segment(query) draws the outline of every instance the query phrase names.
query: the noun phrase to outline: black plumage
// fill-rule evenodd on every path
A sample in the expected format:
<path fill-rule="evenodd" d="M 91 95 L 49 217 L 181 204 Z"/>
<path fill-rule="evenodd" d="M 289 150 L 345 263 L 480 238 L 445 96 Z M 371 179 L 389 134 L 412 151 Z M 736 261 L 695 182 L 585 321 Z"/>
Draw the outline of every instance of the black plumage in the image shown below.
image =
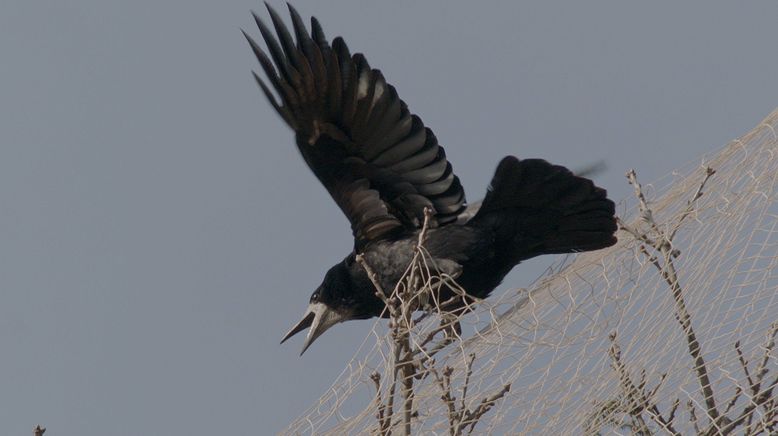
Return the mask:
<path fill-rule="evenodd" d="M 267 47 L 267 53 L 244 32 L 264 72 L 269 86 L 255 73 L 256 80 L 273 107 L 296 134 L 296 142 L 301 155 L 352 224 L 354 250 L 326 273 L 324 280 L 311 297 L 305 317 L 283 339 L 310 327 L 303 351 L 328 328 L 341 321 L 381 316 L 385 309 L 362 267 L 354 259 L 360 253 L 377 272 L 384 290 L 392 290 L 410 262 L 427 207 L 433 211 L 425 247 L 444 271 L 455 276 L 470 296 L 485 298 L 518 262 L 543 254 L 596 250 L 615 244 L 614 203 L 591 181 L 540 159 L 520 160 L 509 155 L 500 162 L 486 196 L 476 214 L 467 220 L 460 219 L 466 207 L 464 191 L 433 132 L 409 109 L 379 70 L 371 68 L 363 54 L 351 54 L 344 40 L 337 36 L 330 45 L 316 19 L 312 17 L 310 34 L 294 7 L 289 6 L 294 37 L 274 10 L 267 6 L 275 33 L 254 13 L 255 19 Z"/>

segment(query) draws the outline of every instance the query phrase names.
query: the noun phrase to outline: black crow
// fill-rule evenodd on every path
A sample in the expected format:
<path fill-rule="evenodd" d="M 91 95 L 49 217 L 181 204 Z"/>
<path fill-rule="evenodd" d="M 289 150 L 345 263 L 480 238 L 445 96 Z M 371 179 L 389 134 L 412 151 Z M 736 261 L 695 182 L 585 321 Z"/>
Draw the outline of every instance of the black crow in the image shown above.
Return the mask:
<path fill-rule="evenodd" d="M 472 297 L 485 298 L 518 262 L 540 255 L 601 249 L 615 244 L 614 203 L 591 180 L 574 175 L 570 170 L 539 159 L 520 160 L 510 155 L 500 162 L 482 204 L 471 219 L 457 219 L 466 210 L 465 192 L 432 131 L 415 115 L 411 113 L 392 85 L 386 82 L 380 70 L 371 68 L 363 54 L 351 54 L 344 40 L 337 36 L 330 45 L 317 19 L 312 17 L 310 34 L 296 10 L 289 4 L 294 37 L 277 13 L 267 5 L 275 33 L 254 13 L 255 19 L 267 47 L 267 52 L 244 33 L 270 84 L 253 74 L 271 105 L 294 131 L 301 155 L 352 224 L 354 250 L 327 272 L 322 283 L 313 293 L 303 318 L 282 341 L 309 327 L 302 351 L 334 324 L 348 320 L 381 316 L 386 309 L 355 255 L 361 254 L 376 273 L 384 290 L 391 293 L 412 258 L 426 207 L 433 211 L 425 246 L 442 272 L 458 277 L 458 282 Z"/>

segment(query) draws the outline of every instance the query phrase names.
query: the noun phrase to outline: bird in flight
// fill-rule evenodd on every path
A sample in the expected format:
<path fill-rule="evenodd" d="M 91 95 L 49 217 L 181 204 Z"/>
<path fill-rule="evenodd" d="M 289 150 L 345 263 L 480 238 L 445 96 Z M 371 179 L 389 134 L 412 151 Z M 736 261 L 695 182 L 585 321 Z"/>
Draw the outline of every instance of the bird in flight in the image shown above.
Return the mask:
<path fill-rule="evenodd" d="M 294 37 L 274 8 L 267 6 L 274 31 L 254 13 L 266 50 L 244 33 L 267 78 L 254 77 L 274 109 L 295 132 L 296 143 L 302 157 L 350 221 L 354 240 L 353 251 L 330 269 L 312 295 L 302 320 L 290 330 L 281 342 L 308 328 L 301 355 L 323 332 L 341 321 L 386 316 L 384 304 L 363 267 L 355 259 L 360 253 L 375 272 L 383 290 L 392 291 L 411 261 L 425 217 L 425 209 L 432 210 L 424 246 L 441 272 L 457 278 L 457 282 L 471 297 L 486 298 L 516 264 L 539 255 L 597 250 L 616 244 L 615 206 L 602 188 L 562 167 L 537 159 L 502 158 L 477 213 L 467 208 L 464 190 L 435 135 L 407 106 L 378 69 L 371 68 L 363 53 L 352 54 L 341 36 L 329 42 L 316 18 L 311 17 L 309 32 L 297 11 L 288 4 Z M 441 291 L 440 301 L 447 301 L 454 291 Z"/>

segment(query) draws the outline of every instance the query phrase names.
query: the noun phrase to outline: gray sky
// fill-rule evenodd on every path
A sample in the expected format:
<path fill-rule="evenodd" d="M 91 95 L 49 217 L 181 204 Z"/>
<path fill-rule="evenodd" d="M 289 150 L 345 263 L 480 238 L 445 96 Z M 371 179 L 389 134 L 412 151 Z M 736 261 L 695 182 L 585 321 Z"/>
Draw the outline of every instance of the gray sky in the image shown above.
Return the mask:
<path fill-rule="evenodd" d="M 52 435 L 169 435 L 260 434 L 279 430 L 315 401 L 341 371 L 373 323 L 368 320 L 333 327 L 300 359 L 300 338 L 279 347 L 281 335 L 297 321 L 324 271 L 351 250 L 349 224 L 298 156 L 291 133 L 264 100 L 248 72 L 257 65 L 238 28 L 258 36 L 248 10 L 263 12 L 260 1 L 12 0 L 0 6 L 0 414 L 0 434 L 28 434 L 37 422 L 46 425 Z M 317 15 L 329 37 L 343 35 L 354 53 L 362 50 L 415 112 L 434 130 L 473 201 L 481 197 L 498 160 L 506 154 L 544 159 L 578 168 L 605 158 L 609 169 L 595 178 L 617 201 L 629 194 L 623 173 L 634 166 L 643 181 L 653 180 L 744 133 L 778 105 L 777 3 L 773 1 L 635 2 L 610 1 L 469 2 L 352 2 L 295 1 L 302 16 Z M 517 268 L 496 292 L 529 284 L 552 259 L 547 257 Z"/>

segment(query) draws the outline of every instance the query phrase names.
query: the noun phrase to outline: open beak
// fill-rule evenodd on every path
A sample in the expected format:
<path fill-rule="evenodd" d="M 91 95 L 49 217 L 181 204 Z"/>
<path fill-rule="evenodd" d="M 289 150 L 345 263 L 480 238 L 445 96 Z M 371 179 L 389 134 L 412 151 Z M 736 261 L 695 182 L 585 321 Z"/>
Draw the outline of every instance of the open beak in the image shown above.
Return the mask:
<path fill-rule="evenodd" d="M 282 344 L 288 339 L 303 330 L 309 328 L 300 356 L 302 355 L 313 342 L 327 330 L 334 325 L 349 318 L 345 314 L 330 308 L 323 303 L 316 302 L 309 305 L 301 321 L 288 332 L 281 341 Z"/>

